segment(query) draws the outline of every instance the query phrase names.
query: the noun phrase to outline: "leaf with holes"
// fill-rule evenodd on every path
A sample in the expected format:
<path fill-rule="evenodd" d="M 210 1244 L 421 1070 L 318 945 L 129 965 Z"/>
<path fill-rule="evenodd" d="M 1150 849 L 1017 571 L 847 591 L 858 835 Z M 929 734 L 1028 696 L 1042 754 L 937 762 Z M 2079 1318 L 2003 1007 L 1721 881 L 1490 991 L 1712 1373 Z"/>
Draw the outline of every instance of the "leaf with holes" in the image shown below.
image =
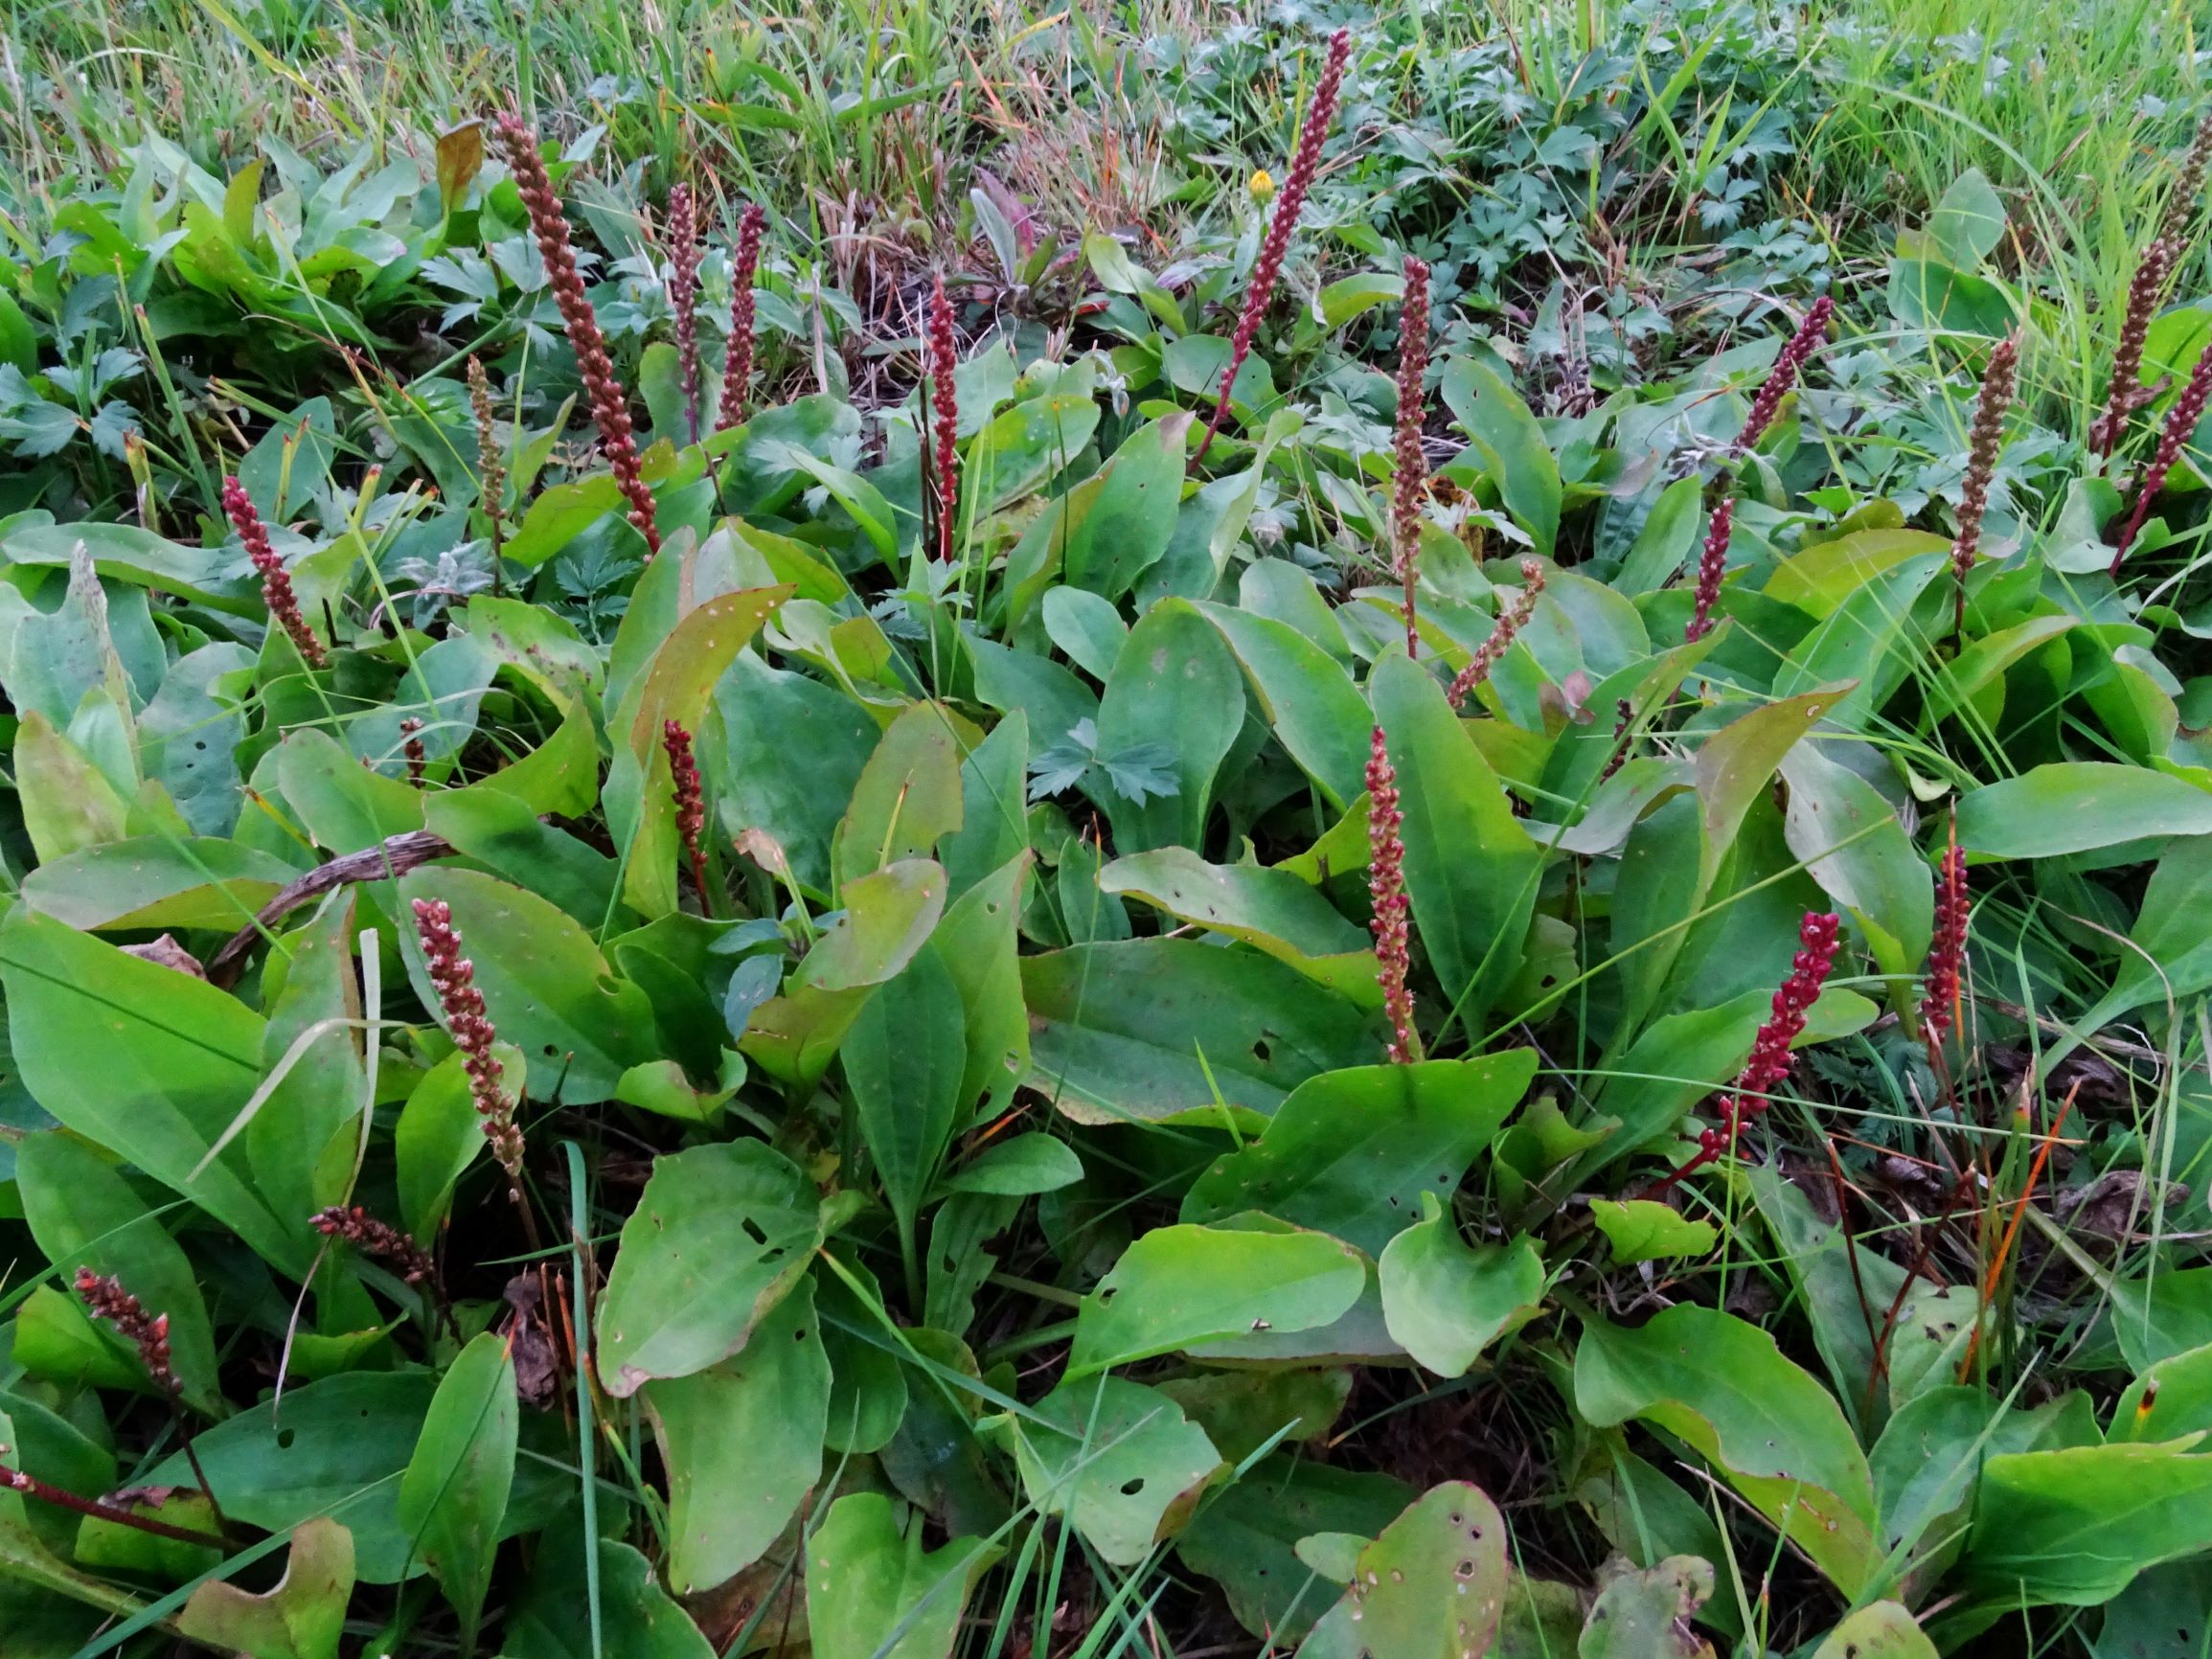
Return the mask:
<path fill-rule="evenodd" d="M 1506 1526 L 1493 1502 L 1473 1484 L 1455 1481 L 1430 1489 L 1360 1553 L 1343 1601 L 1361 1648 L 1373 1659 L 1483 1659 L 1500 1620 L 1509 1580 Z"/>
<path fill-rule="evenodd" d="M 743 1349 L 756 1327 L 803 1276 L 822 1235 L 815 1189 L 790 1161 L 759 1141 L 695 1147 L 656 1160 L 636 1209 L 626 1223 L 595 1321 L 596 1359 L 603 1384 L 614 1397 L 627 1398 L 650 1379 L 687 1376 Z"/>

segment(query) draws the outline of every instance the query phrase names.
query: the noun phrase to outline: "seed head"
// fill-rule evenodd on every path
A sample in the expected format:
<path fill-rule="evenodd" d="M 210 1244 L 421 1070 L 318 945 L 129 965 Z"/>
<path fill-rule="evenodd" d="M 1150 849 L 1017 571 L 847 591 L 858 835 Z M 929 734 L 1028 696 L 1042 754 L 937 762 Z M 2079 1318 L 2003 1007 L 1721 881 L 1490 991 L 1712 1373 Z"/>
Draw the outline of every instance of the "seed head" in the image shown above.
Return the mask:
<path fill-rule="evenodd" d="M 263 600 L 274 621 L 285 629 L 304 661 L 312 670 L 328 667 L 328 654 L 320 639 L 312 631 L 302 613 L 292 582 L 280 556 L 274 551 L 253 501 L 239 478 L 232 474 L 224 479 L 222 497 L 225 510 L 257 572 L 262 576 Z"/>

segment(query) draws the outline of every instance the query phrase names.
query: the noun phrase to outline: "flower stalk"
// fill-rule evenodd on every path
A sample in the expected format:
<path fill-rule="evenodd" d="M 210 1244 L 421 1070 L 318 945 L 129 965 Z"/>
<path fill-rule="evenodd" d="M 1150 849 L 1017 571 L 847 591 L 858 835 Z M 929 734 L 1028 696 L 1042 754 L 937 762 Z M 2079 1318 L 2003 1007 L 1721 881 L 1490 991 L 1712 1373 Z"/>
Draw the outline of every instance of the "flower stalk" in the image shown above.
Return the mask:
<path fill-rule="evenodd" d="M 1474 650 L 1468 665 L 1454 677 L 1447 691 L 1448 703 L 1457 713 L 1477 686 L 1488 680 L 1495 666 L 1532 618 L 1547 580 L 1542 565 L 1534 557 L 1521 559 L 1519 570 L 1524 582 L 1521 592 L 1512 603 L 1501 610 L 1488 638 Z"/>
<path fill-rule="evenodd" d="M 1754 402 L 1743 430 L 1732 447 L 1732 454 L 1741 455 L 1749 451 L 1768 428 L 1810 356 L 1824 341 L 1834 307 L 1832 297 L 1822 294 L 1813 303 L 1795 332 L 1780 352 Z"/>
<path fill-rule="evenodd" d="M 936 522 L 939 563 L 948 567 L 952 564 L 956 537 L 959 484 L 957 444 L 958 410 L 954 372 L 957 361 L 953 315 L 941 273 L 934 279 L 927 324 L 928 393 L 934 442 L 931 485 Z"/>
<path fill-rule="evenodd" d="M 701 370 L 697 335 L 696 303 L 699 289 L 698 274 L 701 255 L 694 199 L 689 186 L 679 182 L 671 188 L 668 212 L 668 234 L 670 267 L 669 295 L 673 312 L 674 340 L 679 361 L 687 443 L 696 443 L 700 434 Z"/>
<path fill-rule="evenodd" d="M 643 480 L 630 415 L 593 307 L 578 271 L 567 220 L 537 147 L 536 133 L 511 112 L 501 112 L 497 125 L 513 179 L 525 205 L 558 307 L 617 484 L 629 506 L 628 520 L 646 540 L 649 563 L 660 547 L 653 500 Z"/>
<path fill-rule="evenodd" d="M 1370 929 L 1376 943 L 1379 979 L 1393 1034 L 1387 1053 L 1390 1062 L 1402 1065 L 1420 1057 L 1419 1038 L 1414 1027 L 1414 1002 L 1409 985 L 1410 958 L 1409 902 L 1403 879 L 1404 848 L 1401 798 L 1381 726 L 1373 726 L 1366 782 L 1369 797 L 1369 883 L 1373 913 Z"/>
<path fill-rule="evenodd" d="M 2212 398 L 2212 351 L 2201 352 L 2186 384 L 2170 410 L 2154 459 L 2143 476 L 2132 511 L 2119 537 L 2109 572 L 2116 580 L 2123 562 L 2146 518 L 2153 500 L 2158 494 L 2203 415 L 2208 398 Z"/>
<path fill-rule="evenodd" d="M 2002 340 L 1992 350 L 1978 394 L 1970 434 L 1969 454 L 1951 555 L 1955 582 L 1954 636 L 1963 640 L 1967 581 L 1977 555 L 1990 488 L 2001 448 L 2003 423 L 2017 388 L 2018 338 L 2015 333 Z"/>
<path fill-rule="evenodd" d="M 1839 918 L 1832 913 L 1807 913 L 1800 925 L 1799 945 L 1790 971 L 1773 996 L 1769 1017 L 1760 1028 L 1749 1058 L 1733 1086 L 1716 1104 L 1722 1124 L 1701 1130 L 1697 1154 L 1641 1194 L 1648 1199 L 1664 1193 L 1687 1176 L 1734 1150 L 1745 1123 L 1767 1110 L 1767 1096 L 1788 1077 L 1792 1067 L 1790 1045 L 1804 1030 L 1806 1012 L 1817 998 L 1833 966 L 1839 940 Z"/>
<path fill-rule="evenodd" d="M 726 429 L 741 423 L 747 412 L 749 383 L 755 356 L 756 305 L 754 291 L 766 214 L 758 204 L 749 204 L 741 216 L 733 264 L 731 314 L 717 430 Z"/>
<path fill-rule="evenodd" d="M 309 670 L 320 670 L 329 666 L 327 649 L 306 621 L 289 576 L 280 556 L 275 552 L 255 505 L 238 476 L 225 476 L 222 492 L 223 506 L 256 571 L 262 576 L 263 599 L 273 620 L 283 627 Z"/>
<path fill-rule="evenodd" d="M 1229 410 L 1232 388 L 1270 302 L 1286 253 L 1318 167 L 1322 146 L 1332 124 L 1351 52 L 1350 29 L 1340 29 L 1331 37 L 1327 58 L 1303 124 L 1290 169 L 1280 188 L 1232 338 L 1230 356 L 1195 463 L 1201 463 Z"/>
<path fill-rule="evenodd" d="M 1425 381 L 1428 352 L 1430 267 L 1424 261 L 1409 256 L 1403 261 L 1404 289 L 1401 317 L 1401 352 L 1397 388 L 1397 413 L 1394 443 L 1395 466 L 1392 524 L 1397 573 L 1402 584 L 1407 655 L 1418 655 L 1417 591 L 1421 530 L 1428 478 L 1423 437 L 1425 413 Z"/>
<path fill-rule="evenodd" d="M 2120 334 L 2115 345 L 2106 409 L 2089 428 L 2088 444 L 2101 456 L 2109 457 L 2121 443 L 2133 411 L 2148 399 L 2141 382 L 2141 363 L 2149 325 L 2158 306 L 2174 256 L 2172 246 L 2161 237 L 2151 241 L 2143 250 L 2130 285 Z"/>
<path fill-rule="evenodd" d="M 670 762 L 673 788 L 674 813 L 681 842 L 698 894 L 702 912 L 711 918 L 715 911 L 708 875 L 703 840 L 705 815 L 703 790 L 691 733 L 673 718 L 664 721 L 663 744 Z"/>

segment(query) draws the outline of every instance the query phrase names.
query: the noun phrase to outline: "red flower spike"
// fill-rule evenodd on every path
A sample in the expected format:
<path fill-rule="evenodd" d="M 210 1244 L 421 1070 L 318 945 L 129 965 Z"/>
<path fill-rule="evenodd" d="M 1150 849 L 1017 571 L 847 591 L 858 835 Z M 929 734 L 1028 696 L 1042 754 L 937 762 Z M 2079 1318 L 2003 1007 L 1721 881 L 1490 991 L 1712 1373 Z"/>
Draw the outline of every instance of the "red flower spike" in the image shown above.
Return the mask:
<path fill-rule="evenodd" d="M 2212 350 L 2200 354 L 2189 379 L 2169 413 L 2154 461 L 2144 474 L 2132 511 L 2120 535 L 2109 572 L 2116 580 L 2124 559 L 2148 514 L 2151 503 L 2163 488 L 2167 478 L 2204 413 L 2208 397 L 2212 397 Z"/>
<path fill-rule="evenodd" d="M 1277 197 L 1272 217 L 1256 261 L 1232 341 L 1230 357 L 1220 385 L 1218 399 L 1193 464 L 1201 463 L 1229 409 L 1231 390 L 1268 306 L 1288 248 L 1318 166 L 1322 146 L 1333 120 L 1352 47 L 1350 29 L 1339 29 L 1331 38 L 1326 62 L 1302 126 L 1292 164 Z"/>
<path fill-rule="evenodd" d="M 473 985 L 473 965 L 461 955 L 462 937 L 452 928 L 449 905 L 438 899 L 415 899 L 412 907 L 418 934 L 450 1037 L 464 1056 L 471 1095 L 492 1153 L 508 1174 L 518 1201 L 524 1146 L 515 1118 L 516 1104 L 503 1087 L 503 1067 L 492 1052 L 496 1034 L 480 991 Z"/>
<path fill-rule="evenodd" d="M 934 441 L 932 464 L 939 563 L 949 566 L 953 559 L 958 510 L 957 396 L 953 375 L 957 360 L 953 313 L 940 274 L 934 280 L 927 322 L 928 382 Z"/>
<path fill-rule="evenodd" d="M 2173 247 L 2160 237 L 2145 246 L 2130 285 L 2121 330 L 2115 345 L 2106 409 L 2089 429 L 2088 443 L 2098 454 L 2109 457 L 2123 438 L 2131 416 L 2148 396 L 2141 382 L 2141 361 L 2150 323 L 2161 300 L 2174 258 Z"/>
<path fill-rule="evenodd" d="M 1365 773 L 1370 801 L 1369 817 L 1370 854 L 1369 880 L 1373 916 L 1370 927 L 1376 942 L 1378 972 L 1394 1035 L 1387 1052 L 1391 1063 L 1407 1063 L 1419 1055 L 1418 1038 L 1414 1030 L 1414 1005 L 1408 982 L 1410 965 L 1409 904 L 1403 878 L 1402 815 L 1394 769 L 1389 760 L 1382 727 L 1372 728 L 1371 755 Z"/>
<path fill-rule="evenodd" d="M 577 269 L 568 224 L 538 150 L 536 132 L 509 111 L 497 117 L 497 126 L 516 188 L 526 207 L 559 310 L 571 344 L 614 477 L 629 507 L 628 519 L 648 543 L 648 560 L 660 550 L 653 500 L 642 478 L 630 416 L 592 306 Z"/>
<path fill-rule="evenodd" d="M 292 582 L 280 556 L 274 551 L 255 505 L 238 476 L 225 476 L 222 491 L 222 504 L 256 571 L 262 576 L 263 600 L 274 621 L 285 629 L 308 667 L 318 670 L 328 667 L 328 654 L 320 639 L 312 631 L 302 613 Z"/>
<path fill-rule="evenodd" d="M 1970 435 L 1969 460 L 1963 482 L 1957 534 L 1951 551 L 1956 588 L 1954 633 L 1963 635 L 1967 581 L 1978 549 L 1990 486 L 2001 447 L 2003 420 L 2015 395 L 2018 372 L 2018 336 L 2009 335 L 1992 350 L 1979 390 Z"/>
<path fill-rule="evenodd" d="M 1696 642 L 1711 630 L 1713 611 L 1718 600 L 1725 572 L 1727 551 L 1732 531 L 1733 498 L 1723 498 L 1715 509 L 1700 555 L 1695 589 L 1695 612 L 1684 632 L 1685 644 Z"/>
<path fill-rule="evenodd" d="M 1749 1058 L 1731 1090 L 1716 1102 L 1722 1125 L 1700 1131 L 1698 1154 L 1642 1193 L 1647 1198 L 1660 1195 L 1688 1175 L 1735 1149 L 1744 1123 L 1767 1110 L 1767 1095 L 1788 1077 L 1792 1065 L 1790 1045 L 1803 1031 L 1806 1013 L 1817 998 L 1830 972 L 1839 943 L 1839 917 L 1831 913 L 1808 913 L 1801 922 L 1799 950 L 1794 954 L 1791 970 L 1773 996 L 1769 1017 L 1759 1029 Z"/>
<path fill-rule="evenodd" d="M 1409 256 L 1403 261 L 1404 291 L 1401 316 L 1401 356 L 1397 387 L 1394 495 L 1392 524 L 1397 570 L 1403 587 L 1407 654 L 1414 657 L 1418 651 L 1417 585 L 1422 513 L 1427 495 L 1427 462 L 1423 444 L 1425 406 L 1424 384 L 1428 347 L 1430 269 L 1426 263 Z"/>
<path fill-rule="evenodd" d="M 1794 334 L 1782 350 L 1755 399 L 1744 428 L 1731 449 L 1738 455 L 1748 452 L 1771 423 L 1804 366 L 1815 349 L 1824 342 L 1835 306 L 1831 297 L 1823 294 L 1813 302 Z"/>
<path fill-rule="evenodd" d="M 1455 676 L 1447 691 L 1448 701 L 1456 713 L 1476 687 L 1487 680 L 1520 630 L 1529 624 L 1547 580 L 1541 564 L 1534 558 L 1523 558 L 1519 567 L 1524 585 L 1520 594 L 1511 605 L 1501 610 L 1488 638 L 1474 650 L 1467 667 Z"/>
<path fill-rule="evenodd" d="M 170 1349 L 168 1314 L 150 1315 L 137 1297 L 125 1290 L 116 1277 L 97 1275 L 88 1267 L 79 1267 L 75 1286 L 92 1315 L 109 1324 L 136 1350 L 149 1376 L 160 1390 L 174 1398 L 183 1388 L 173 1370 Z"/>
<path fill-rule="evenodd" d="M 1970 912 L 1964 855 L 1957 842 L 1954 822 L 1941 868 L 1937 890 L 1934 932 L 1927 960 L 1921 1017 L 1930 1045 L 1939 1045 L 1958 1019 L 1962 1004 L 1965 956 Z"/>
<path fill-rule="evenodd" d="M 754 291 L 766 214 L 758 204 L 748 205 L 741 217 L 732 271 L 732 306 L 722 389 L 717 421 L 717 430 L 737 426 L 746 417 L 748 388 L 755 353 L 756 305 Z"/>
<path fill-rule="evenodd" d="M 409 1235 L 370 1215 L 363 1206 L 325 1208 L 312 1217 L 312 1224 L 326 1237 L 340 1239 L 363 1254 L 385 1262 L 409 1284 L 422 1284 L 434 1278 L 435 1264 L 431 1255 Z"/>
<path fill-rule="evenodd" d="M 676 719 L 664 720 L 663 744 L 670 761 L 674 797 L 674 811 L 681 843 L 690 866 L 704 912 L 713 914 L 703 847 L 705 813 L 701 780 L 696 760 L 693 737 Z"/>
<path fill-rule="evenodd" d="M 679 360 L 687 443 L 696 443 L 699 436 L 701 375 L 696 322 L 700 249 L 693 196 L 688 185 L 678 183 L 671 189 L 668 212 L 668 238 L 670 265 L 669 295 L 674 315 L 674 339 Z"/>

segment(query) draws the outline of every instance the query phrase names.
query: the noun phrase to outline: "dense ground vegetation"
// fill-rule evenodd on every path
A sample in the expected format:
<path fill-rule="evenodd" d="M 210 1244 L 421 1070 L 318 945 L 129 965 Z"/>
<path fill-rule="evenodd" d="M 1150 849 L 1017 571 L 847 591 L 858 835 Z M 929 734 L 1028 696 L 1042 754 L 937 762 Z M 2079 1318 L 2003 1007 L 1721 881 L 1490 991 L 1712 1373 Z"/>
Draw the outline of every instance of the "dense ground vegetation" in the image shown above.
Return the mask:
<path fill-rule="evenodd" d="M 2015 1654 L 2203 1659 L 2212 1588 L 2212 768 L 2207 110 L 2193 8 L 1947 0 L 1385 8 L 565 5 L 101 2 L 0 13 L 0 1656 L 1033 1659 Z"/>

